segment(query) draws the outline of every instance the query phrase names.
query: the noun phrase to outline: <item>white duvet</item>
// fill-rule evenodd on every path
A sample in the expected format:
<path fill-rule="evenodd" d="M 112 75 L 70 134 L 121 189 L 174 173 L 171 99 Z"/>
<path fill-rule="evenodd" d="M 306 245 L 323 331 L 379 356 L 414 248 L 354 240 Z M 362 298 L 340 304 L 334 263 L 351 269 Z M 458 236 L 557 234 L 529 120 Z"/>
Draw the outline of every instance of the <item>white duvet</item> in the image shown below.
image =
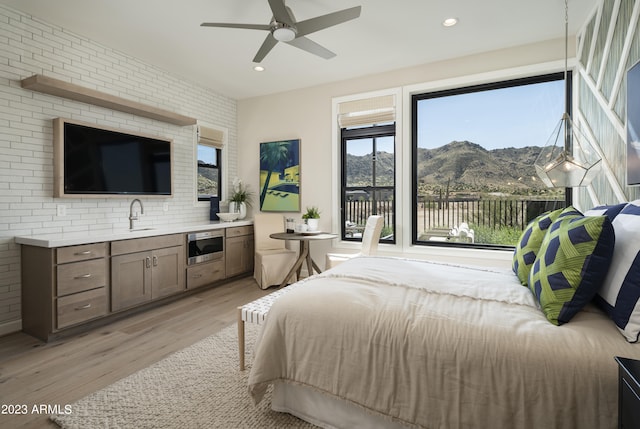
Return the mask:
<path fill-rule="evenodd" d="M 273 304 L 259 338 L 249 379 L 249 391 L 256 401 L 260 401 L 268 384 L 276 380 L 302 385 L 354 404 L 380 416 L 409 425 L 433 429 L 478 428 L 603 429 L 616 427 L 618 386 L 616 355 L 640 359 L 640 346 L 627 343 L 604 313 L 591 307 L 581 312 L 569 323 L 558 327 L 548 322 L 538 307 L 530 291 L 508 270 L 475 268 L 393 258 L 359 257 L 346 262 L 324 273 L 299 282 Z"/>

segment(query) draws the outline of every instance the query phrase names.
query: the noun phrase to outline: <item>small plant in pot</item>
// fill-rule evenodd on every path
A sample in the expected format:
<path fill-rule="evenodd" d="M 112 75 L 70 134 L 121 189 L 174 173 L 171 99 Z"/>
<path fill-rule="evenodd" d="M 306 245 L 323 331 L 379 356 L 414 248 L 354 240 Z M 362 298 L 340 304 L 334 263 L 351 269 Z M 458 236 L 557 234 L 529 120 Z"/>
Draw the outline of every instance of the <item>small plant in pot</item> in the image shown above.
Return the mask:
<path fill-rule="evenodd" d="M 246 215 L 246 209 L 251 206 L 251 201 L 253 194 L 248 188 L 242 181 L 241 179 L 236 178 L 233 182 L 233 192 L 230 199 L 230 212 L 240 212 L 239 219 L 243 219 Z"/>
<path fill-rule="evenodd" d="M 306 223 L 308 227 L 308 231 L 317 231 L 318 229 L 319 221 L 320 217 L 320 213 L 317 207 L 313 206 L 311 207 L 307 207 L 306 212 L 302 216 Z"/>

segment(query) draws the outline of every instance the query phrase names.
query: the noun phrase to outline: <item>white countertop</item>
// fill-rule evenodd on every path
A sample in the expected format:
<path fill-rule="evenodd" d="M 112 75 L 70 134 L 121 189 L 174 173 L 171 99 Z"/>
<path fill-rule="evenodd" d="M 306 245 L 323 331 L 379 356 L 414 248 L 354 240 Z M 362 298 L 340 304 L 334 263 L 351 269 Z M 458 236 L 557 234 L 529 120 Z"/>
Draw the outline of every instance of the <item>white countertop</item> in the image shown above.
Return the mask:
<path fill-rule="evenodd" d="M 43 234 L 28 236 L 15 236 L 15 242 L 19 244 L 51 248 L 83 244 L 139 238 L 182 233 L 211 230 L 240 226 L 253 225 L 253 220 L 238 220 L 231 222 L 211 221 L 210 223 L 202 224 L 164 226 L 147 228 L 142 227 L 131 230 L 126 229 L 109 231 L 87 231 L 68 233 Z"/>

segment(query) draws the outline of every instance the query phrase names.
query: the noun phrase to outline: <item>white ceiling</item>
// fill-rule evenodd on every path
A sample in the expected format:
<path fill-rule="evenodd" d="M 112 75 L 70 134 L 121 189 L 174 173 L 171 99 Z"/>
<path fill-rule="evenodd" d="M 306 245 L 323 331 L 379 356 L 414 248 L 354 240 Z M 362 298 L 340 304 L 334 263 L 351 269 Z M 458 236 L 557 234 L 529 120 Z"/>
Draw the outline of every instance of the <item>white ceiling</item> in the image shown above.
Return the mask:
<path fill-rule="evenodd" d="M 260 73 L 253 71 L 252 59 L 268 33 L 255 30 L 199 27 L 202 22 L 218 22 L 268 24 L 272 14 L 266 0 L 0 0 L 4 4 L 151 64 L 236 99 L 241 99 L 300 88 L 482 52 L 539 41 L 564 37 L 564 0 L 287 0 L 288 4 L 298 21 L 359 5 L 363 6 L 360 18 L 311 34 L 309 38 L 336 53 L 336 57 L 326 60 L 280 42 L 262 62 L 266 70 Z M 575 35 L 593 11 L 598 0 L 569 0 L 569 33 Z M 445 28 L 440 23 L 447 17 L 459 18 L 458 26 Z"/>

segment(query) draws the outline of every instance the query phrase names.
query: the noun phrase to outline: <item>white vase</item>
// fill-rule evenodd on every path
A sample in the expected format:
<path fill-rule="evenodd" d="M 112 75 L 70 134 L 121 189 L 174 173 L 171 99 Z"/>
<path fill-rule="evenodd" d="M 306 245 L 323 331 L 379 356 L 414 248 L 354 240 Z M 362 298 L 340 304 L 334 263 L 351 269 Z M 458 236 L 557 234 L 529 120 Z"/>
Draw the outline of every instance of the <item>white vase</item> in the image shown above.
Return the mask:
<path fill-rule="evenodd" d="M 319 223 L 319 219 L 310 218 L 306 220 L 308 227 L 308 231 L 317 231 L 318 229 Z"/>
<path fill-rule="evenodd" d="M 246 203 L 244 202 L 236 203 L 238 202 L 230 202 L 229 207 L 230 212 L 240 213 L 239 214 L 238 219 L 243 219 L 245 218 L 247 213 Z"/>

